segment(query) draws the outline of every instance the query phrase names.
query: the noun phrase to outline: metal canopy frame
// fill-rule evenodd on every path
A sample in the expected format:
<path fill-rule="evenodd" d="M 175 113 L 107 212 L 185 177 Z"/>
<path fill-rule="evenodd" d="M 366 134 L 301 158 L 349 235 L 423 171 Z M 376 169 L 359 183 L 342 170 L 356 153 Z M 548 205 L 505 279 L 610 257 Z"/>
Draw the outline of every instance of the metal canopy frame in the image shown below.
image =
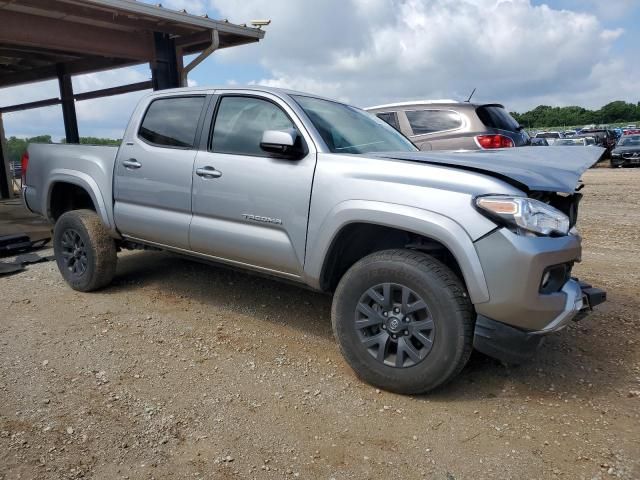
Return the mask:
<path fill-rule="evenodd" d="M 74 102 L 151 88 L 158 90 L 186 85 L 188 72 L 217 49 L 258 42 L 266 33 L 259 29 L 171 10 L 133 0 L 0 0 L 0 88 L 47 80 L 58 79 L 60 97 L 15 105 L 0 105 L 0 126 L 3 124 L 1 114 L 61 104 L 67 143 L 79 143 L 79 135 Z M 150 64 L 152 77 L 149 81 L 74 95 L 71 76 L 140 64 Z M 0 195 L 3 199 L 11 195 L 8 160 L 3 146 L 0 153 L 0 181 Z M 200 54 L 190 65 L 184 66 L 182 57 L 193 54 Z M 4 145 L 4 135 L 0 127 L 0 141 Z"/>

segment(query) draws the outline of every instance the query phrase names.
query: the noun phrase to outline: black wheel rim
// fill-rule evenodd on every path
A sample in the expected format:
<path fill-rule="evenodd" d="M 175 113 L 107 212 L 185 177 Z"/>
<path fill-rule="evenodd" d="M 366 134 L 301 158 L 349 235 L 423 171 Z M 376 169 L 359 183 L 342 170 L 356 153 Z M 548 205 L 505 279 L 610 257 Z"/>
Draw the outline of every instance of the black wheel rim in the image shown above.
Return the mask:
<path fill-rule="evenodd" d="M 77 231 L 73 229 L 66 229 L 62 235 L 61 242 L 62 251 L 61 252 L 63 259 L 65 268 L 74 276 L 81 276 L 86 272 L 88 264 L 87 250 L 85 244 Z"/>
<path fill-rule="evenodd" d="M 371 356 L 381 363 L 396 368 L 406 368 L 411 367 L 423 361 L 432 349 L 435 336 L 435 325 L 426 304 L 422 298 L 411 289 L 403 285 L 392 283 L 383 283 L 368 289 L 361 297 L 356 308 L 355 319 L 355 327 L 361 342 Z"/>

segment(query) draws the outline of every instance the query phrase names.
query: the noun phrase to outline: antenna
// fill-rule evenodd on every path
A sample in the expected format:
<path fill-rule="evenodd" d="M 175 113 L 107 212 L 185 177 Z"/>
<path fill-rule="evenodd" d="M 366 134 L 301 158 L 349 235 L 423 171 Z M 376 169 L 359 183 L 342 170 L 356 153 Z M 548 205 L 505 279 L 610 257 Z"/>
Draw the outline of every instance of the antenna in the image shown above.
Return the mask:
<path fill-rule="evenodd" d="M 473 90 L 470 95 L 466 101 L 466 103 L 469 103 L 471 99 L 476 91 L 476 88 L 473 88 Z"/>

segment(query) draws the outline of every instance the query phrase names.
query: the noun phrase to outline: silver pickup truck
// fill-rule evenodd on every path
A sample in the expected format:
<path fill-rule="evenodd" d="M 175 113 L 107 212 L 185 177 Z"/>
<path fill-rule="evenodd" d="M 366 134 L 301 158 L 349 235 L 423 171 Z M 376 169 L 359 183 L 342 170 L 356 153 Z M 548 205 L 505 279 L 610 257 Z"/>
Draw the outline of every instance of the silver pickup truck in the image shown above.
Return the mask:
<path fill-rule="evenodd" d="M 379 387 L 401 393 L 422 393 L 443 384 L 462 370 L 473 348 L 510 362 L 520 362 L 532 355 L 545 335 L 558 330 L 606 298 L 604 292 L 571 278 L 572 266 L 581 259 L 581 240 L 576 229 L 581 174 L 603 154 L 600 148 L 517 149 L 468 152 L 421 152 L 407 139 L 380 119 L 342 103 L 297 92 L 258 87 L 213 89 L 191 88 L 153 93 L 141 101 L 134 112 L 119 148 L 69 145 L 30 145 L 23 197 L 27 207 L 55 223 L 53 244 L 60 273 L 72 288 L 86 292 L 107 286 L 116 273 L 117 251 L 128 248 L 153 247 L 260 272 L 333 294 L 332 325 L 343 355 L 359 377 Z"/>

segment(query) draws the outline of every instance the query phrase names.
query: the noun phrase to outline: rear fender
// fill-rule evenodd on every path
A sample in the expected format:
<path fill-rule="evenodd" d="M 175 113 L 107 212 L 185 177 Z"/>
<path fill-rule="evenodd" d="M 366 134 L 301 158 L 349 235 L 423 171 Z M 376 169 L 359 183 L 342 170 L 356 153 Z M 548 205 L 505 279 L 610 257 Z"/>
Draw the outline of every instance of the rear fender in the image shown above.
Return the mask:
<path fill-rule="evenodd" d="M 47 194 L 44 198 L 45 203 L 41 211 L 46 212 L 46 216 L 49 221 L 53 222 L 51 211 L 51 197 L 54 185 L 58 183 L 67 183 L 75 185 L 84 189 L 90 196 L 96 209 L 96 212 L 104 224 L 112 234 L 117 234 L 113 219 L 112 208 L 106 203 L 103 195 L 98 185 L 92 177 L 85 173 L 76 170 L 64 169 L 53 169 L 48 179 L 46 190 Z"/>

